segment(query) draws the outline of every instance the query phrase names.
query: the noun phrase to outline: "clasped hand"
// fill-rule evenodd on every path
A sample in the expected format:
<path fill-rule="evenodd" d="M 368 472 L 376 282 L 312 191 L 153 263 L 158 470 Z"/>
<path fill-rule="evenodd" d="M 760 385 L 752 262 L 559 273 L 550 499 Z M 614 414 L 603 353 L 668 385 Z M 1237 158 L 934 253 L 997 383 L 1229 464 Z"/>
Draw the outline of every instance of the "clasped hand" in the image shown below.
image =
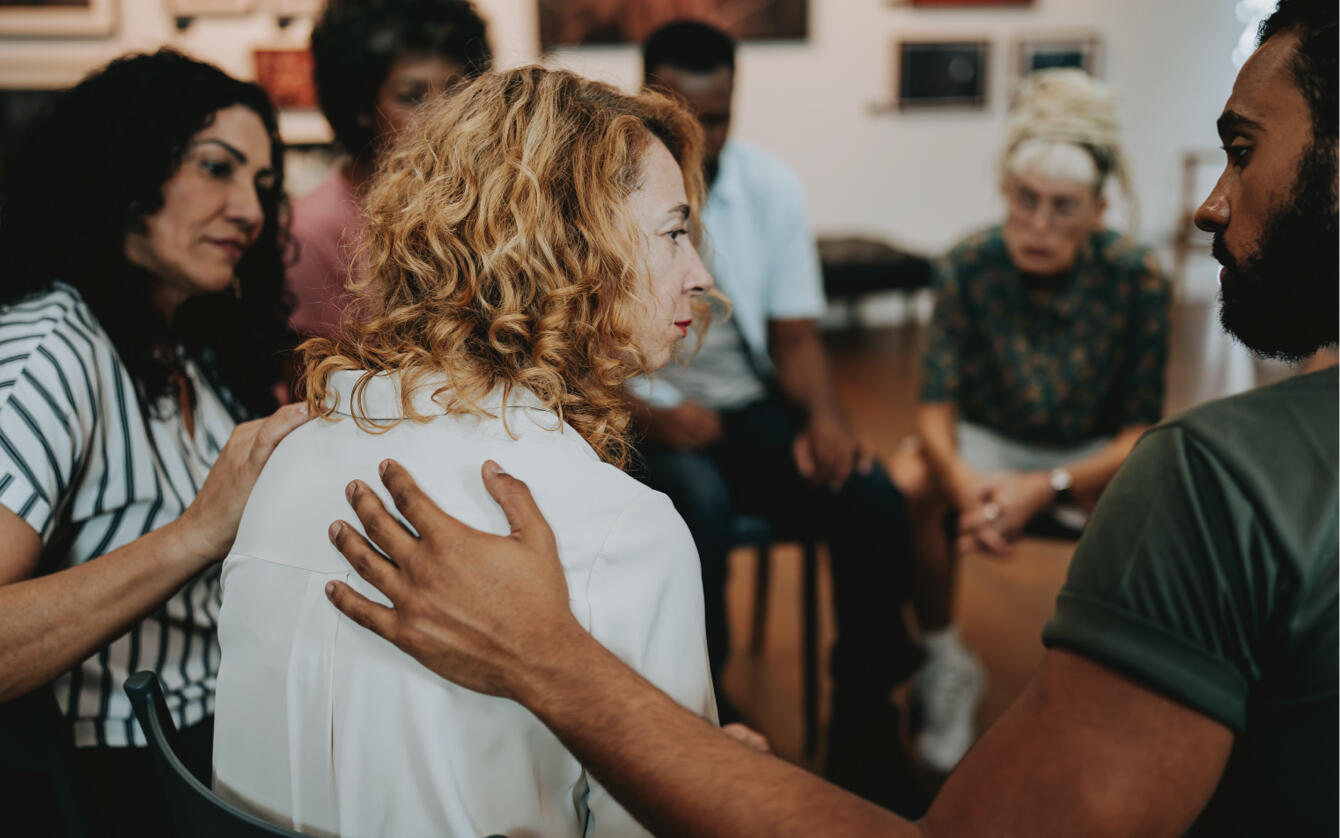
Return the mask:
<path fill-rule="evenodd" d="M 1007 554 L 1023 527 L 1035 516 L 1047 508 L 1053 499 L 1053 493 L 1046 474 L 1041 472 L 998 471 L 976 478 L 956 494 L 960 512 L 958 548 L 961 552 L 976 546 L 998 555 Z"/>

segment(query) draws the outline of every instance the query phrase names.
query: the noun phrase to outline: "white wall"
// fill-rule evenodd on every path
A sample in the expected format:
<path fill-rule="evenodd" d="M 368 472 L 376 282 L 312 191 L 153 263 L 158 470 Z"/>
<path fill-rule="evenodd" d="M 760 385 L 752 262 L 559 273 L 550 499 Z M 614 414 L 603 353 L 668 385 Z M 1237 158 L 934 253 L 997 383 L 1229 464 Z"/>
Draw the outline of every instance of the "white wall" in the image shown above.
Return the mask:
<path fill-rule="evenodd" d="M 1122 92 L 1127 146 L 1141 208 L 1140 237 L 1164 245 L 1173 230 L 1179 198 L 1182 152 L 1216 145 L 1213 123 L 1235 75 L 1229 56 L 1242 31 L 1229 0 L 1037 0 L 1027 9 L 918 10 L 886 0 L 811 0 L 811 34 L 805 43 L 745 43 L 739 57 L 735 134 L 766 146 L 797 169 L 809 191 L 817 231 L 878 233 L 911 248 L 938 252 L 968 230 L 1000 216 L 994 169 L 1004 123 L 1013 41 L 1020 36 L 1093 31 L 1104 41 L 1104 76 Z M 161 0 L 121 0 L 119 25 L 113 37 L 94 39 L 0 38 L 0 87 L 64 85 L 120 52 L 171 44 L 244 77 L 252 75 L 250 51 L 254 46 L 302 46 L 311 24 L 302 20 L 282 31 L 267 14 L 201 19 L 184 32 L 176 32 Z M 979 111 L 916 114 L 871 113 L 891 100 L 893 45 L 899 37 L 988 37 L 993 43 L 988 107 Z M 501 67 L 534 61 L 537 55 L 536 0 L 476 0 L 491 24 L 493 42 Z M 632 46 L 559 51 L 552 61 L 629 88 L 640 79 L 639 60 Z"/>

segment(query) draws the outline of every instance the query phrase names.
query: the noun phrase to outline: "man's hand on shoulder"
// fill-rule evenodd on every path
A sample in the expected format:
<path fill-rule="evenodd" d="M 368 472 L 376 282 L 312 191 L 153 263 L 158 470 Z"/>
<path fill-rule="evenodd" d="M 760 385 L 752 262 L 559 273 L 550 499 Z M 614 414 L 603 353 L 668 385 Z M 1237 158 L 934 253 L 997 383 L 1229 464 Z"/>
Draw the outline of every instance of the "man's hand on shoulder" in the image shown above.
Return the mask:
<path fill-rule="evenodd" d="M 357 572 L 391 601 L 391 608 L 372 602 L 341 582 L 329 582 L 326 591 L 334 605 L 355 621 L 392 642 L 435 673 L 475 691 L 521 700 L 530 677 L 547 665 L 565 659 L 565 644 L 579 644 L 590 638 L 571 613 L 566 585 L 553 534 L 525 485 L 490 461 L 483 464 L 483 484 L 505 513 L 512 531 L 504 537 L 473 529 L 440 510 L 399 463 L 388 459 L 381 466 L 382 479 L 400 513 L 419 534 L 415 535 L 388 512 L 370 488 L 356 480 L 345 491 L 368 537 L 342 521 L 332 524 L 329 536 Z"/>
<path fill-rule="evenodd" d="M 677 450 L 703 450 L 722 438 L 723 430 L 719 413 L 693 401 L 686 400 L 672 408 L 651 408 L 648 414 L 647 439 Z"/>

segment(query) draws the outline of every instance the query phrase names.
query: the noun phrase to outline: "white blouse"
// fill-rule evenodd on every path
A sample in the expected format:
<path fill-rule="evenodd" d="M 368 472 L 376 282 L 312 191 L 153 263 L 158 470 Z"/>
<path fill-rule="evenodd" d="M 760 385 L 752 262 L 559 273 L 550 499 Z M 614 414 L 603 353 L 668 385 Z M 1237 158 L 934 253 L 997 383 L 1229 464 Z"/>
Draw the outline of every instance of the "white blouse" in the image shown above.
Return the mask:
<path fill-rule="evenodd" d="M 337 420 L 310 422 L 288 436 L 270 458 L 248 502 L 232 552 L 224 564 L 214 755 L 215 790 L 264 817 L 311 834 L 347 836 L 562 836 L 647 835 L 534 716 L 514 702 L 473 693 L 442 680 L 396 648 L 337 612 L 322 593 L 326 581 L 338 578 L 383 604 L 386 598 L 361 579 L 326 538 L 327 526 L 338 519 L 360 526 L 342 493 L 349 480 L 359 478 L 392 507 L 375 470 L 383 458 L 396 458 L 444 510 L 473 527 L 505 535 L 506 517 L 481 484 L 480 465 L 490 457 L 527 484 L 555 534 L 575 616 L 612 652 L 688 709 L 716 721 L 705 642 L 700 567 L 690 534 L 668 499 L 601 461 L 583 439 L 525 391 L 514 391 L 504 408 L 499 393 L 482 404 L 496 419 L 444 414 L 430 399 L 434 384 L 418 390 L 414 405 L 429 422 L 403 421 L 384 433 L 368 433 L 352 420 L 351 396 L 360 372 L 338 372 L 332 378 Z M 381 421 L 402 415 L 396 378 L 382 375 L 365 389 L 357 414 Z"/>

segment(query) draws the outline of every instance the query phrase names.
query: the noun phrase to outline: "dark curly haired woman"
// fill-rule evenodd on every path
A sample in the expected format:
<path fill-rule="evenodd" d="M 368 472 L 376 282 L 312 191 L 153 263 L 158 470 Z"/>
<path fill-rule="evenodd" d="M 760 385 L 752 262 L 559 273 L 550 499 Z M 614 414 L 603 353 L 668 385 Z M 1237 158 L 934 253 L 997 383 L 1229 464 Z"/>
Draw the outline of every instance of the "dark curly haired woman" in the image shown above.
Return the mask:
<path fill-rule="evenodd" d="M 469 0 L 330 0 L 311 33 L 316 85 L 321 108 L 347 156 L 314 190 L 295 201 L 293 235 L 299 245 L 297 261 L 288 271 L 289 288 L 295 303 L 292 325 L 303 334 L 333 336 L 348 299 L 344 284 L 364 272 L 357 254 L 366 227 L 361 206 L 368 183 L 386 149 L 422 103 L 442 94 L 460 80 L 473 78 L 489 69 L 492 57 L 484 23 Z"/>
<path fill-rule="evenodd" d="M 305 418 L 305 407 L 287 406 L 265 419 L 242 421 L 272 412 L 287 336 L 282 298 L 283 206 L 281 150 L 273 108 L 261 90 L 172 51 L 118 58 L 63 95 L 33 128 L 10 165 L 0 223 L 0 579 L 0 702 L 49 684 L 70 726 L 90 808 L 88 820 L 103 834 L 167 834 L 166 808 L 121 684 L 136 669 L 155 670 L 197 771 L 208 772 L 217 667 L 218 561 L 228 552 L 254 478 L 278 441 Z"/>

